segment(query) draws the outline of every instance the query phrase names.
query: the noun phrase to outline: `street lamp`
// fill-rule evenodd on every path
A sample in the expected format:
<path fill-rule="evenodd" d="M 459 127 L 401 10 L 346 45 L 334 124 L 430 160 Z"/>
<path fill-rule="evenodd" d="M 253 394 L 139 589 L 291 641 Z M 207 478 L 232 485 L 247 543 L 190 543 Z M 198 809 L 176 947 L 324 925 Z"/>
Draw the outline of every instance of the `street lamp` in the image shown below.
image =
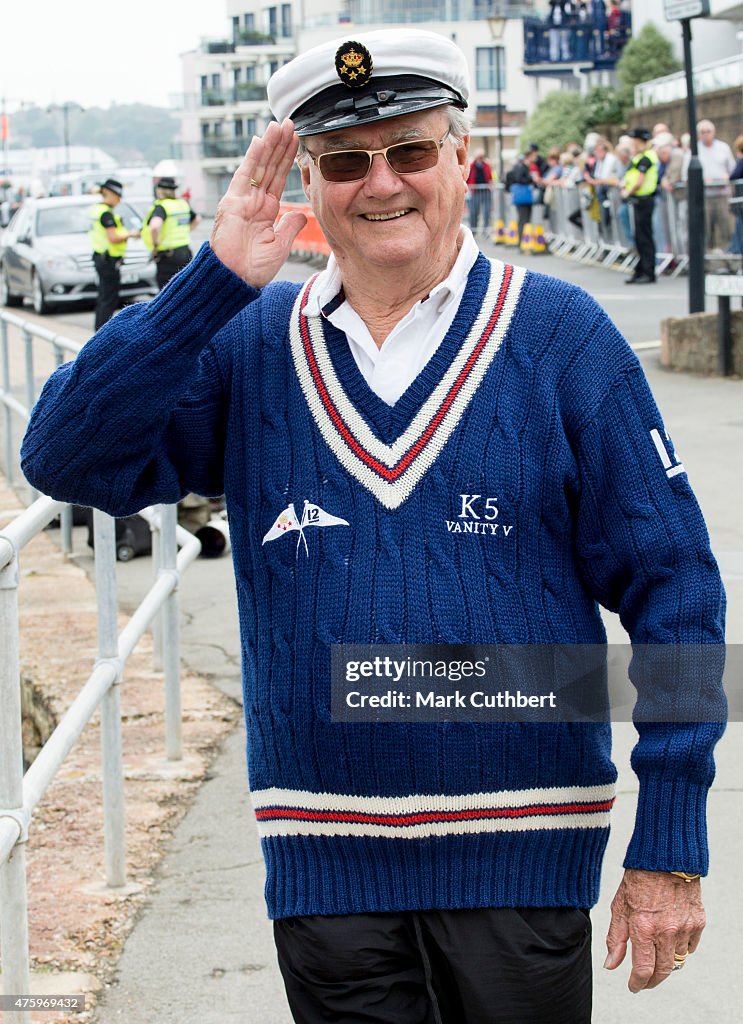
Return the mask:
<path fill-rule="evenodd" d="M 50 113 L 61 110 L 63 114 L 63 133 L 65 153 L 65 171 L 69 171 L 70 167 L 69 151 L 70 147 L 69 132 L 69 114 L 70 110 L 84 111 L 84 108 L 79 104 L 72 101 L 68 101 L 59 105 L 55 104 L 51 105 L 47 108 L 47 112 Z"/>
<path fill-rule="evenodd" d="M 503 144 L 503 105 L 501 101 L 502 83 L 502 43 L 507 21 L 505 17 L 492 16 L 487 18 L 492 40 L 496 43 L 495 50 L 496 100 L 497 133 L 498 143 L 499 217 L 503 222 L 505 220 L 504 171 Z"/>

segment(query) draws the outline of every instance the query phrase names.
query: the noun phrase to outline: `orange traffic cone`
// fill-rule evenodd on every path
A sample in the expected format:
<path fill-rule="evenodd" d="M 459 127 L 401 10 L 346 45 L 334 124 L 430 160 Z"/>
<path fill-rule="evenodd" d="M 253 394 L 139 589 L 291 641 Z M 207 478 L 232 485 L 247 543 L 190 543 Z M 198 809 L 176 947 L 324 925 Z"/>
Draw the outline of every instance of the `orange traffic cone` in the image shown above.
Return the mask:
<path fill-rule="evenodd" d="M 497 245 L 506 244 L 506 237 L 505 224 L 503 219 L 498 219 L 495 225 L 493 237 L 493 242 Z"/>
<path fill-rule="evenodd" d="M 530 253 L 532 250 L 532 223 L 528 223 L 524 225 L 520 246 L 521 251 L 525 253 Z"/>
<path fill-rule="evenodd" d="M 511 220 L 509 222 L 505 237 L 505 244 L 508 246 L 518 247 L 519 243 L 518 232 L 518 225 L 516 220 Z"/>

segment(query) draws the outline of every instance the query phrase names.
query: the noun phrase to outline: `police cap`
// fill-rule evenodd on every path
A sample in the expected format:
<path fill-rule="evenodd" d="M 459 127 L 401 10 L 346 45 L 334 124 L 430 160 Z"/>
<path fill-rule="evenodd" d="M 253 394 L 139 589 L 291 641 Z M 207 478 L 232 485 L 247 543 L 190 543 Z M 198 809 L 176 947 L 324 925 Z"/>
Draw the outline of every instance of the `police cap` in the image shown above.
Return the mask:
<path fill-rule="evenodd" d="M 637 127 L 628 132 L 628 137 L 645 141 L 648 141 L 652 138 L 651 133 L 647 128 Z"/>
<path fill-rule="evenodd" d="M 100 184 L 99 188 L 101 191 L 105 189 L 121 197 L 123 194 L 123 187 L 122 183 L 114 179 L 109 178 Z"/>

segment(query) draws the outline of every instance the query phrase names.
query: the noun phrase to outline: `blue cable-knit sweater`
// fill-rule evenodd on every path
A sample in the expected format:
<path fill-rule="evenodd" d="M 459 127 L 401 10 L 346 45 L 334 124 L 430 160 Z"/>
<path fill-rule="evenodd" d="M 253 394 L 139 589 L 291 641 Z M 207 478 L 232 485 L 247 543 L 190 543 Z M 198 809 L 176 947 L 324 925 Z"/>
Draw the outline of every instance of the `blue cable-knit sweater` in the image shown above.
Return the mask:
<path fill-rule="evenodd" d="M 228 271 L 205 245 L 191 264 L 154 301 L 123 310 L 46 383 L 23 444 L 23 468 L 31 484 L 49 495 L 122 515 L 193 492 L 227 496 L 239 604 L 250 785 L 266 858 L 268 911 L 272 917 L 421 908 L 514 905 L 591 905 L 596 901 L 615 782 L 608 726 L 594 724 L 338 723 L 330 715 L 330 649 L 337 643 L 604 643 L 598 603 L 617 611 L 635 644 L 721 644 L 725 598 L 699 509 L 634 355 L 602 310 L 584 292 L 565 283 L 480 257 L 471 273 L 456 320 L 432 360 L 395 405 L 387 406 L 365 385 L 343 335 L 322 318 L 302 313 L 310 285 L 272 284 L 258 293 Z M 642 725 L 633 763 L 640 780 L 639 811 L 625 866 L 661 870 L 707 871 L 705 804 L 720 725 Z M 469 532 L 451 527 L 464 517 L 496 520 L 501 530 Z"/>

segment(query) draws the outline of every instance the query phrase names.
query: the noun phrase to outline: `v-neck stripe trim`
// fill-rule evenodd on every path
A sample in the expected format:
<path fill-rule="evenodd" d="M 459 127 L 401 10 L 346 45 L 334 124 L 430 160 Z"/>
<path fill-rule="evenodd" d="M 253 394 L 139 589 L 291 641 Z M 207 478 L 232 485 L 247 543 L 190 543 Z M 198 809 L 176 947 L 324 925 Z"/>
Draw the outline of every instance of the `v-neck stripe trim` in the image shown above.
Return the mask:
<path fill-rule="evenodd" d="M 512 319 L 525 274 L 524 269 L 492 262 L 489 280 L 479 313 L 450 365 L 433 391 L 401 435 L 390 446 L 377 438 L 349 398 L 337 376 L 329 355 L 321 317 L 307 317 L 304 313 L 315 278 L 300 292 L 291 315 L 290 338 L 296 373 L 312 414 L 324 439 L 341 463 L 388 508 L 397 508 L 404 502 L 441 451 L 459 422 L 500 346 Z"/>

